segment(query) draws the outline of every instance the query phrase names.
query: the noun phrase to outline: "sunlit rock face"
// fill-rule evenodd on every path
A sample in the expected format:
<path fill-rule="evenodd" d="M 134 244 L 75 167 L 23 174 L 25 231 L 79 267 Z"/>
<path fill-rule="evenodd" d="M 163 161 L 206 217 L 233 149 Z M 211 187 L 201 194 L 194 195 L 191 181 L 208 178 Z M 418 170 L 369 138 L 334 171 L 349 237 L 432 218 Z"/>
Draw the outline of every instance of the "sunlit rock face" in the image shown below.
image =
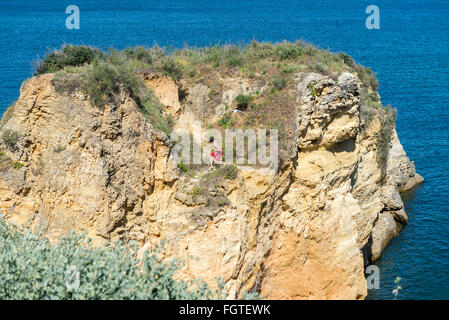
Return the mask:
<path fill-rule="evenodd" d="M 19 132 L 19 139 L 13 148 L 1 142 L 5 155 L 21 164 L 16 167 L 8 166 L 0 172 L 0 204 L 2 212 L 12 222 L 30 225 L 54 241 L 71 230 L 84 231 L 99 245 L 120 239 L 137 241 L 143 250 L 150 250 L 166 239 L 162 254 L 168 259 L 175 257 L 185 261 L 180 275 L 187 278 L 201 277 L 214 287 L 216 276 L 223 279 L 230 298 L 238 297 L 244 291 L 258 291 L 266 299 L 363 299 L 367 293 L 364 271 L 365 265 L 376 258 L 407 221 L 399 193 L 423 181 L 405 154 L 394 131 L 391 140 L 391 147 L 385 171 L 379 167 L 377 150 L 381 124 L 377 118 L 365 124 L 360 117 L 360 84 L 356 75 L 344 72 L 335 79 L 315 73 L 300 73 L 293 76 L 295 84 L 287 93 L 290 98 L 291 148 L 280 164 L 277 172 L 239 165 L 236 177 L 229 178 L 216 177 L 211 185 L 205 184 L 207 171 L 201 168 L 189 175 L 179 170 L 170 156 L 172 145 L 165 134 L 156 130 L 139 111 L 134 101 L 123 92 L 118 102 L 101 109 L 93 107 L 84 93 L 60 94 L 55 91 L 52 74 L 31 78 L 23 84 L 19 99 L 3 118 L 2 129 Z M 206 85 L 182 80 L 177 82 L 159 75 L 146 75 L 144 81 L 174 119 L 176 127 L 192 132 L 194 120 L 205 125 L 218 119 L 237 95 L 260 93 L 267 89 L 266 83 L 236 76 L 220 78 L 213 98 Z M 235 113 L 236 121 L 243 116 Z"/>

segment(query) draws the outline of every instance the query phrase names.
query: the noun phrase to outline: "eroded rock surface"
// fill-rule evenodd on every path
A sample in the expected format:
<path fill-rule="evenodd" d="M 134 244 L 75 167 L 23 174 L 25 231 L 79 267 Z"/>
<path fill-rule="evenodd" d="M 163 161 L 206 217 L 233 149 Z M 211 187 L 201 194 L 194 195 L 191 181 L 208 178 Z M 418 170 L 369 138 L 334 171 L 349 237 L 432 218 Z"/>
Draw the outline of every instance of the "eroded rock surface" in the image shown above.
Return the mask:
<path fill-rule="evenodd" d="M 2 142 L 2 147 L 11 159 L 20 161 L 24 166 L 0 171 L 0 207 L 9 220 L 21 224 L 31 221 L 31 225 L 54 239 L 71 230 L 85 230 L 98 243 L 118 239 L 138 241 L 144 250 L 153 248 L 163 239 L 167 240 L 164 251 L 165 258 L 178 257 L 186 262 L 181 274 L 185 277 L 201 277 L 214 286 L 216 277 L 222 277 L 231 298 L 238 297 L 244 290 L 260 292 L 266 299 L 361 299 L 367 295 L 364 266 L 378 256 L 407 220 L 398 191 L 410 188 L 423 180 L 407 157 L 394 131 L 385 175 L 379 167 L 377 147 L 381 123 L 375 119 L 363 128 L 360 118 L 359 80 L 354 74 L 344 73 L 336 80 L 317 74 L 295 74 L 295 96 L 297 108 L 293 112 L 295 148 L 290 158 L 282 162 L 277 173 L 255 168 L 240 167 L 236 178 L 221 180 L 209 188 L 204 177 L 185 177 L 169 157 L 171 145 L 164 133 L 157 132 L 138 110 L 134 101 L 123 93 L 117 106 L 108 105 L 102 110 L 92 107 L 82 93 L 62 95 L 55 92 L 51 74 L 33 78 L 23 84 L 20 97 L 9 112 L 1 130 L 16 130 L 21 137 L 12 149 Z M 205 124 L 220 117 L 226 106 L 240 93 L 264 92 L 266 84 L 235 78 L 220 80 L 222 90 L 211 98 L 208 88 L 203 84 L 182 83 L 183 98 L 179 100 L 179 86 L 170 79 L 157 76 L 147 76 L 145 81 L 176 121 L 176 126 L 190 130 L 193 121 L 198 120 Z"/>

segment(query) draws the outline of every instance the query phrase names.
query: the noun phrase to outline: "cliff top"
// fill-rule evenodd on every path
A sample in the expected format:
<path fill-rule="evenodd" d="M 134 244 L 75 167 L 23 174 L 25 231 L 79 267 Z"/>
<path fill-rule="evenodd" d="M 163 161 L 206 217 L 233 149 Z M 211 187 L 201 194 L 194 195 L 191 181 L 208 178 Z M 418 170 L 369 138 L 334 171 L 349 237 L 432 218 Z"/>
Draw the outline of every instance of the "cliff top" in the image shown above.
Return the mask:
<path fill-rule="evenodd" d="M 391 108 L 383 108 L 377 93 L 378 82 L 371 69 L 361 66 L 345 53 L 332 53 L 328 50 L 320 49 L 302 41 L 271 43 L 253 41 L 245 46 L 227 45 L 213 45 L 203 48 L 186 47 L 182 49 L 169 49 L 156 46 L 149 48 L 140 46 L 120 51 L 113 49 L 103 52 L 92 47 L 68 45 L 47 54 L 43 60 L 38 63 L 35 74 L 55 73 L 52 83 L 58 93 L 71 94 L 79 91 L 88 96 L 91 104 L 102 109 L 108 104 L 117 105 L 120 90 L 126 91 L 153 126 L 167 134 L 171 132 L 176 120 L 176 113 L 169 112 L 154 93 L 154 86 L 147 84 L 154 77 L 165 77 L 173 80 L 178 91 L 177 104 L 182 105 L 190 90 L 199 85 L 208 91 L 207 110 L 201 110 L 205 115 L 202 120 L 207 127 L 222 130 L 228 128 L 255 128 L 278 129 L 280 145 L 281 158 L 285 158 L 292 154 L 295 147 L 294 142 L 297 135 L 295 124 L 300 103 L 294 89 L 298 83 L 298 78 L 302 78 L 311 73 L 323 75 L 337 86 L 339 76 L 346 72 L 356 75 L 360 82 L 360 117 L 368 122 L 374 117 L 385 118 L 387 122 L 394 125 L 394 117 Z M 318 99 L 324 87 L 316 87 L 319 78 L 314 77 L 306 86 L 314 99 Z M 242 90 L 236 95 L 225 89 L 241 84 Z M 214 110 L 218 104 L 224 104 L 220 110 Z M 225 94 L 230 94 L 230 99 L 222 99 Z M 240 116 L 232 110 L 243 111 Z"/>

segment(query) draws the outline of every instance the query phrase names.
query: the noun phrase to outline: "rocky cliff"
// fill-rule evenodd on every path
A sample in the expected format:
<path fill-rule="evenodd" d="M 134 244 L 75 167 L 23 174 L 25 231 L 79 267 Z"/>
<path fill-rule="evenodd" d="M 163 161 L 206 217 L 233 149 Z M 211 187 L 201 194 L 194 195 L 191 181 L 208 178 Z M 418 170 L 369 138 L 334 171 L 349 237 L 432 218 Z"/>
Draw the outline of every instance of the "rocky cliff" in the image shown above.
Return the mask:
<path fill-rule="evenodd" d="M 182 277 L 200 277 L 215 286 L 215 277 L 223 277 L 230 298 L 238 297 L 244 290 L 260 292 L 265 299 L 363 299 L 367 293 L 363 267 L 376 258 L 408 220 L 398 192 L 411 188 L 422 181 L 403 149 L 394 130 L 389 132 L 386 158 L 382 159 L 379 142 L 382 138 L 382 119 L 375 116 L 368 121 L 361 114 L 361 83 L 356 73 L 346 72 L 331 76 L 310 72 L 294 72 L 290 85 L 280 91 L 285 100 L 276 100 L 262 74 L 248 77 L 238 70 L 232 73 L 214 77 L 214 89 L 203 79 L 182 79 L 176 81 L 159 73 L 147 73 L 141 77 L 174 120 L 175 127 L 193 131 L 192 124 L 195 119 L 205 125 L 216 125 L 239 94 L 270 97 L 280 109 L 276 113 L 290 125 L 280 128 L 287 144 L 277 172 L 254 166 L 237 166 L 236 174 L 227 175 L 223 168 L 210 172 L 201 167 L 181 170 L 169 155 L 173 144 L 163 132 L 156 130 L 140 111 L 134 99 L 124 90 L 120 90 L 113 102 L 97 109 L 82 91 L 62 93 L 55 89 L 55 73 L 36 76 L 23 83 L 18 101 L 4 115 L 1 126 L 3 132 L 0 179 L 0 205 L 2 212 L 10 221 L 21 224 L 28 223 L 54 240 L 73 229 L 86 232 L 98 244 L 119 239 L 138 241 L 143 250 L 150 250 L 166 239 L 163 253 L 166 258 L 178 257 L 184 261 Z M 236 124 L 245 121 L 245 116 L 236 112 L 228 116 Z"/>

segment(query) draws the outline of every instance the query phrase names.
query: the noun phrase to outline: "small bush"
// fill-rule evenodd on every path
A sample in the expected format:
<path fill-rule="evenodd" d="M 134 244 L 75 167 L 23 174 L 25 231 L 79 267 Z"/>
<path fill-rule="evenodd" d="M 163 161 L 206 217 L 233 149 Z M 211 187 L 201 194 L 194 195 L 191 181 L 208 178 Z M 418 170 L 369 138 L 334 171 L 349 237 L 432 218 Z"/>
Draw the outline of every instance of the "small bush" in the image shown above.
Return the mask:
<path fill-rule="evenodd" d="M 159 102 L 154 93 L 154 92 L 148 89 L 144 89 L 145 94 L 138 105 L 141 111 L 144 115 L 155 128 L 169 135 L 173 127 L 174 122 L 173 118 L 169 115 L 164 116 L 163 111 L 163 106 Z"/>
<path fill-rule="evenodd" d="M 43 60 L 38 63 L 36 68 L 35 75 L 40 75 L 42 74 L 55 72 L 63 69 L 67 66 L 80 66 L 92 63 L 96 59 L 100 59 L 103 55 L 101 51 L 88 46 L 82 46 L 68 45 L 63 47 L 59 52 L 55 50 L 47 54 Z"/>
<path fill-rule="evenodd" d="M 163 75 L 168 76 L 177 81 L 181 79 L 183 73 L 182 69 L 182 65 L 178 63 L 171 57 L 167 57 L 163 59 L 162 66 Z"/>
<path fill-rule="evenodd" d="M 344 53 L 341 53 L 338 55 L 341 60 L 347 65 L 353 68 L 356 66 L 356 65 L 353 59 L 348 54 Z"/>
<path fill-rule="evenodd" d="M 181 170 L 183 172 L 187 172 L 189 169 L 189 167 L 185 164 L 181 162 L 180 161 L 177 165 L 177 168 Z"/>
<path fill-rule="evenodd" d="M 377 92 L 369 91 L 369 89 L 362 86 L 360 96 L 360 107 L 361 117 L 365 123 L 365 129 L 380 110 L 382 112 L 382 105 Z"/>
<path fill-rule="evenodd" d="M 86 91 L 87 86 L 86 85 L 86 74 L 64 74 L 56 73 L 55 77 L 51 81 L 55 89 L 58 93 L 62 93 L 71 94 L 76 92 L 79 90 Z"/>
<path fill-rule="evenodd" d="M 15 169 L 19 169 L 23 167 L 24 165 L 24 163 L 18 160 L 15 160 L 11 162 L 11 166 Z"/>
<path fill-rule="evenodd" d="M 218 124 L 224 129 L 226 129 L 230 123 L 231 121 L 231 114 L 227 113 L 229 114 L 224 115 L 219 121 Z"/>
<path fill-rule="evenodd" d="M 231 180 L 236 178 L 237 176 L 237 167 L 234 165 L 226 165 L 219 169 L 219 170 L 225 179 L 227 179 Z"/>
<path fill-rule="evenodd" d="M 208 208 L 219 207 L 231 204 L 224 191 L 226 184 L 225 180 L 231 180 L 237 178 L 237 167 L 234 165 L 225 165 L 220 167 L 216 170 L 209 172 L 201 176 L 198 186 L 193 187 L 189 193 L 193 198 L 200 195 L 205 197 L 207 200 Z"/>
<path fill-rule="evenodd" d="M 313 96 L 316 97 L 317 95 L 317 93 L 315 88 L 315 84 L 313 81 L 309 83 L 307 87 Z"/>
<path fill-rule="evenodd" d="M 232 57 L 228 58 L 227 63 L 229 66 L 237 67 L 240 67 L 242 64 L 241 58 L 237 56 L 231 56 Z"/>
<path fill-rule="evenodd" d="M 63 47 L 62 52 L 65 56 L 65 64 L 69 66 L 80 66 L 84 64 L 89 64 L 94 61 L 95 58 L 100 58 L 102 55 L 101 51 L 87 46 L 77 46 L 70 45 Z"/>
<path fill-rule="evenodd" d="M 299 58 L 304 52 L 304 51 L 303 47 L 297 44 L 288 42 L 284 42 L 276 44 L 275 48 L 275 52 L 277 56 L 278 56 L 280 60 L 294 60 Z"/>
<path fill-rule="evenodd" d="M 239 94 L 235 99 L 238 109 L 244 111 L 242 110 L 246 110 L 249 104 L 253 101 L 254 97 L 250 96 L 252 95 L 247 95 Z"/>
<path fill-rule="evenodd" d="M 287 79 L 285 77 L 279 76 L 277 77 L 275 77 L 273 83 L 273 89 L 279 91 L 285 88 L 287 84 Z"/>
<path fill-rule="evenodd" d="M 15 149 L 17 143 L 20 136 L 18 132 L 17 132 L 13 130 L 7 129 L 3 131 L 2 135 L 2 139 L 4 142 L 8 147 L 8 148 L 12 150 Z"/>
<path fill-rule="evenodd" d="M 125 49 L 124 52 L 127 56 L 128 58 L 135 59 L 139 60 L 151 65 L 153 61 L 150 51 L 141 46 L 138 46 L 134 48 L 135 49 L 129 48 Z"/>
<path fill-rule="evenodd" d="M 210 63 L 211 61 L 213 64 L 214 68 L 216 68 L 220 66 L 223 53 L 223 49 L 221 46 L 217 45 L 210 46 L 204 49 L 204 59 L 205 61 Z"/>
<path fill-rule="evenodd" d="M 369 67 L 367 68 L 360 65 L 356 65 L 356 71 L 359 78 L 364 86 L 371 89 L 373 91 L 377 91 L 379 87 L 379 84 L 375 74 L 372 71 Z"/>
<path fill-rule="evenodd" d="M 230 46 L 232 47 L 228 47 L 228 50 L 226 54 L 226 62 L 228 66 L 236 67 L 237 68 L 242 66 L 243 64 L 243 59 L 241 49 L 235 46 Z"/>
<path fill-rule="evenodd" d="M 205 193 L 205 190 L 201 187 L 193 187 L 189 193 L 190 194 L 192 198 L 194 198 Z"/>
<path fill-rule="evenodd" d="M 89 76 L 88 80 L 87 89 L 91 104 L 100 108 L 104 107 L 106 103 L 110 102 L 115 95 L 119 93 L 120 87 L 120 79 L 121 75 L 118 73 L 116 68 L 111 64 L 105 62 L 101 62 L 94 65 L 92 72 Z"/>

